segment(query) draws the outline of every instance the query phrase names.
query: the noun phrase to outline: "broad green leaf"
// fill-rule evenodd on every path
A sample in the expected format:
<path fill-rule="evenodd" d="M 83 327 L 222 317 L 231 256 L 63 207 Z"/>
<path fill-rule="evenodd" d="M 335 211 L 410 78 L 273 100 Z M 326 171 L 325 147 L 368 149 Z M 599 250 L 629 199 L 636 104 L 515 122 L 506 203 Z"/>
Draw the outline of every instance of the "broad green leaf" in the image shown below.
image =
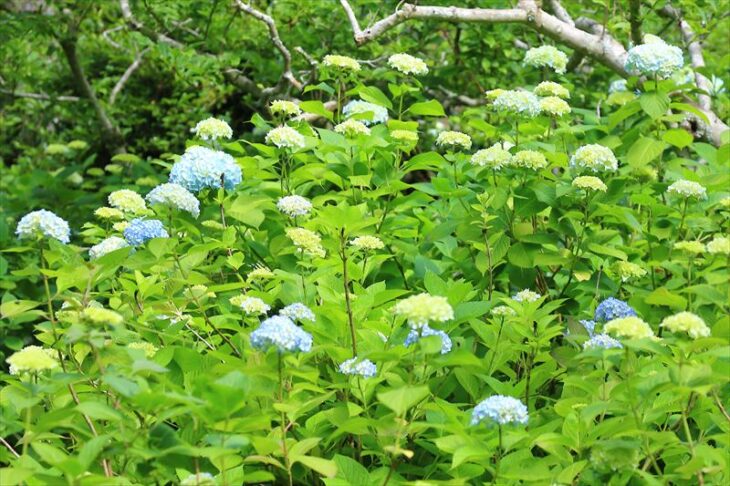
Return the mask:
<path fill-rule="evenodd" d="M 635 142 L 628 151 L 627 158 L 629 165 L 636 167 L 641 167 L 648 164 L 661 155 L 666 147 L 666 143 L 650 137 L 642 137 Z"/>
<path fill-rule="evenodd" d="M 428 386 L 406 386 L 392 390 L 377 393 L 379 402 L 392 410 L 399 416 L 403 416 L 407 411 L 429 395 L 430 392 Z"/>
<path fill-rule="evenodd" d="M 433 116 L 446 116 L 446 115 L 442 106 L 441 103 L 436 100 L 430 100 L 428 101 L 415 103 L 409 107 L 406 111 L 412 115 Z"/>

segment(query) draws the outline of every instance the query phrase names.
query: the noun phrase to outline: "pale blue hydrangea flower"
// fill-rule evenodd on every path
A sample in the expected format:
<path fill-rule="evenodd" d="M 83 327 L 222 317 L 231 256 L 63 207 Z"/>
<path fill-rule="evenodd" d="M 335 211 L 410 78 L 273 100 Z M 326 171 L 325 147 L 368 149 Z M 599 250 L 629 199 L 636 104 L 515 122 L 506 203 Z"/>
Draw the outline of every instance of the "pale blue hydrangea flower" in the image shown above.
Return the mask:
<path fill-rule="evenodd" d="M 420 328 L 411 330 L 405 340 L 404 345 L 407 347 L 419 341 L 422 337 L 435 336 L 439 336 L 442 342 L 441 349 L 441 354 L 445 354 L 452 350 L 452 342 L 449 336 L 444 331 L 432 329 L 427 325 Z"/>
<path fill-rule="evenodd" d="M 283 308 L 279 313 L 280 315 L 288 318 L 294 321 L 300 321 L 304 320 L 311 321 L 315 321 L 315 316 L 312 310 L 308 307 L 302 303 L 293 303 Z"/>
<path fill-rule="evenodd" d="M 179 161 L 174 164 L 170 172 L 169 182 L 177 184 L 192 192 L 198 192 L 205 188 L 220 188 L 222 176 L 224 181 L 225 189 L 232 189 L 242 181 L 242 174 L 241 169 L 236 163 L 233 157 L 226 153 L 199 146 L 194 146 L 187 149 Z"/>
<path fill-rule="evenodd" d="M 388 112 L 386 108 L 376 104 L 360 100 L 354 100 L 347 103 L 343 108 L 343 115 L 347 118 L 357 114 L 368 114 L 366 118 L 358 117 L 358 120 L 368 126 L 374 124 L 384 123 L 388 121 Z"/>
<path fill-rule="evenodd" d="M 264 320 L 258 328 L 250 334 L 250 340 L 252 347 L 265 351 L 271 347 L 275 347 L 280 353 L 285 352 L 307 352 L 311 350 L 313 340 L 311 335 L 299 327 L 288 317 L 277 315 Z"/>
<path fill-rule="evenodd" d="M 611 82 L 608 90 L 609 94 L 627 91 L 627 79 L 618 79 Z"/>
<path fill-rule="evenodd" d="M 591 337 L 588 341 L 584 342 L 583 347 L 585 349 L 593 349 L 597 348 L 610 349 L 612 348 L 619 349 L 623 348 L 622 344 L 617 340 L 613 338 L 606 334 L 598 334 Z"/>
<path fill-rule="evenodd" d="M 340 373 L 347 375 L 357 375 L 366 378 L 370 378 L 375 376 L 377 372 L 377 368 L 375 364 L 368 359 L 358 360 L 360 359 L 356 357 L 347 360 L 340 364 L 339 369 Z"/>
<path fill-rule="evenodd" d="M 667 44 L 660 40 L 658 41 L 639 45 L 632 48 L 628 52 L 624 67 L 629 72 L 636 75 L 656 76 L 660 78 L 667 78 L 680 69 L 684 64 L 682 50 L 678 47 Z"/>
<path fill-rule="evenodd" d="M 528 408 L 519 400 L 512 397 L 500 395 L 494 395 L 479 403 L 473 410 L 471 420 L 471 425 L 477 425 L 487 420 L 495 422 L 500 425 L 519 424 L 527 424 L 528 420 Z"/>
<path fill-rule="evenodd" d="M 139 246 L 143 244 L 147 241 L 154 238 L 168 238 L 169 236 L 161 221 L 154 219 L 144 220 L 146 219 L 133 219 L 124 230 L 123 234 L 128 243 L 134 246 Z"/>
<path fill-rule="evenodd" d="M 525 64 L 534 67 L 551 67 L 556 73 L 561 74 L 565 73 L 568 61 L 567 55 L 553 46 L 547 45 L 529 49 L 526 53 L 524 60 Z"/>
<path fill-rule="evenodd" d="M 163 205 L 183 211 L 189 212 L 193 217 L 197 218 L 200 213 L 200 204 L 197 198 L 183 186 L 173 183 L 163 183 L 154 188 L 151 192 L 147 194 L 146 198 L 150 205 Z"/>
<path fill-rule="evenodd" d="M 129 243 L 124 239 L 117 236 L 112 236 L 103 240 L 89 249 L 89 256 L 92 261 L 103 256 L 113 251 L 130 246 Z"/>
<path fill-rule="evenodd" d="M 215 486 L 216 482 L 215 478 L 212 474 L 205 472 L 199 472 L 201 473 L 191 475 L 182 480 L 180 484 L 182 486 Z"/>
<path fill-rule="evenodd" d="M 593 320 L 579 320 L 580 324 L 584 327 L 590 337 L 594 336 L 597 323 Z"/>
<path fill-rule="evenodd" d="M 625 302 L 615 298 L 611 297 L 602 301 L 597 307 L 595 311 L 594 320 L 598 322 L 605 322 L 624 317 L 637 316 L 637 314 L 634 309 Z"/>
<path fill-rule="evenodd" d="M 494 100 L 493 105 L 497 110 L 511 114 L 532 117 L 538 116 L 541 112 L 540 102 L 538 97 L 534 94 L 528 91 L 516 90 L 508 90 L 499 94 Z"/>
<path fill-rule="evenodd" d="M 32 239 L 36 240 L 45 237 L 53 238 L 63 243 L 69 243 L 70 239 L 70 229 L 67 222 L 52 212 L 44 209 L 41 209 L 27 214 L 21 218 L 16 227 L 16 235 L 21 239 Z"/>

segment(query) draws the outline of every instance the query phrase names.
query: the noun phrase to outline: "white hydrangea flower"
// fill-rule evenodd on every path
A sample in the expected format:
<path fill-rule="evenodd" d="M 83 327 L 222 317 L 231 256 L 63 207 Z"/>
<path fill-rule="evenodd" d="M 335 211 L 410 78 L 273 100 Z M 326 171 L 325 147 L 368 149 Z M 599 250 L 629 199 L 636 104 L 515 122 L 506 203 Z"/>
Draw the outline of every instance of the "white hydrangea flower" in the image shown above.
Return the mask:
<path fill-rule="evenodd" d="M 711 241 L 707 243 L 706 248 L 708 253 L 713 254 L 719 254 L 730 255 L 730 238 L 721 236 L 715 236 Z"/>
<path fill-rule="evenodd" d="M 428 73 L 428 68 L 425 62 L 422 59 L 403 53 L 391 55 L 388 60 L 388 63 L 390 67 L 399 71 L 404 74 L 411 75 L 424 75 Z"/>
<path fill-rule="evenodd" d="M 326 253 L 321 244 L 321 240 L 320 236 L 310 230 L 303 228 L 288 228 L 285 230 L 287 237 L 290 238 L 295 246 L 306 255 L 324 258 Z"/>
<path fill-rule="evenodd" d="M 264 315 L 270 310 L 270 306 L 265 303 L 262 299 L 255 297 L 243 295 L 239 295 L 231 298 L 229 300 L 231 304 L 242 309 L 245 314 L 253 316 Z"/>
<path fill-rule="evenodd" d="M 302 196 L 294 195 L 288 195 L 290 196 L 285 196 L 279 199 L 277 203 L 277 208 L 284 214 L 290 217 L 307 216 L 312 208 L 311 202 Z"/>
<path fill-rule="evenodd" d="M 493 105 L 497 110 L 515 115 L 530 117 L 534 117 L 540 114 L 541 110 L 539 98 L 534 94 L 528 91 L 516 90 L 504 90 L 495 97 Z"/>
<path fill-rule="evenodd" d="M 669 194 L 675 195 L 687 198 L 692 197 L 699 199 L 704 199 L 707 197 L 706 188 L 696 182 L 682 179 L 673 183 L 668 187 L 667 192 Z"/>
<path fill-rule="evenodd" d="M 376 250 L 384 248 L 384 244 L 382 240 L 378 237 L 369 235 L 360 236 L 353 239 L 350 244 L 355 247 L 359 249 L 366 250 Z"/>
<path fill-rule="evenodd" d="M 540 99 L 540 107 L 542 112 L 555 117 L 561 117 L 572 112 L 569 104 L 562 99 L 558 97 L 554 96 L 551 96 Z"/>
<path fill-rule="evenodd" d="M 229 139 L 232 137 L 232 130 L 228 123 L 222 120 L 211 117 L 197 123 L 193 130 L 196 135 L 203 140 L 216 140 L 220 138 Z"/>
<path fill-rule="evenodd" d="M 537 96 L 545 97 L 549 97 L 553 96 L 565 99 L 570 99 L 570 94 L 569 90 L 561 85 L 561 84 L 550 81 L 543 81 L 537 85 L 533 91 Z"/>
<path fill-rule="evenodd" d="M 126 213 L 135 214 L 141 214 L 145 212 L 147 208 L 144 199 L 137 193 L 131 190 L 123 189 L 110 193 L 108 197 L 108 202 L 112 207 L 120 210 Z"/>
<path fill-rule="evenodd" d="M 547 167 L 548 163 L 546 157 L 540 152 L 532 150 L 522 150 L 514 154 L 509 164 L 515 167 L 527 168 L 534 170 L 538 170 Z"/>
<path fill-rule="evenodd" d="M 654 36 L 651 42 L 632 47 L 628 52 L 625 63 L 625 69 L 629 72 L 637 75 L 656 76 L 663 79 L 668 77 L 683 67 L 684 63 L 682 51 L 680 48 L 667 44 Z"/>
<path fill-rule="evenodd" d="M 346 56 L 338 55 L 326 55 L 323 60 L 323 63 L 325 66 L 337 68 L 344 71 L 350 71 L 357 72 L 361 70 L 361 67 L 358 61 L 352 58 Z"/>
<path fill-rule="evenodd" d="M 52 212 L 44 209 L 41 209 L 27 214 L 21 218 L 16 227 L 16 234 L 19 239 L 38 239 L 45 236 L 56 239 L 63 243 L 68 243 L 70 240 L 70 229 L 67 222 Z"/>
<path fill-rule="evenodd" d="M 488 148 L 479 150 L 471 156 L 471 163 L 481 167 L 488 167 L 497 170 L 509 165 L 512 157 L 509 151 L 504 149 L 501 144 L 497 143 Z"/>
<path fill-rule="evenodd" d="M 514 301 L 521 302 L 534 302 L 538 300 L 542 297 L 539 293 L 534 292 L 528 289 L 524 289 L 516 293 L 512 298 Z"/>
<path fill-rule="evenodd" d="M 586 191 L 596 191 L 605 192 L 607 191 L 607 187 L 603 181 L 597 177 L 591 176 L 580 176 L 575 178 L 572 182 L 573 186 Z"/>
<path fill-rule="evenodd" d="M 471 138 L 466 134 L 456 131 L 443 131 L 438 134 L 436 141 L 436 145 L 449 148 L 462 148 L 466 150 L 470 149 L 472 144 Z"/>
<path fill-rule="evenodd" d="M 269 131 L 266 136 L 265 139 L 267 143 L 272 144 L 279 148 L 297 149 L 305 147 L 305 141 L 304 136 L 294 129 L 288 126 L 280 126 Z"/>
<path fill-rule="evenodd" d="M 299 106 L 295 103 L 291 101 L 285 100 L 273 100 L 270 104 L 269 108 L 271 113 L 274 115 L 281 115 L 291 117 L 300 115 L 302 112 Z"/>
<path fill-rule="evenodd" d="M 525 64 L 534 67 L 548 67 L 553 69 L 556 73 L 561 74 L 565 73 L 568 61 L 567 55 L 553 46 L 541 46 L 536 48 L 532 48 L 527 51 L 524 60 Z"/>
<path fill-rule="evenodd" d="M 610 148 L 597 144 L 590 144 L 581 147 L 574 153 L 570 160 L 570 166 L 574 168 L 583 168 L 593 171 L 591 172 L 616 171 L 618 168 L 618 161 Z"/>
<path fill-rule="evenodd" d="M 334 131 L 341 134 L 345 135 L 347 137 L 355 137 L 359 135 L 370 135 L 370 130 L 365 124 L 360 121 L 351 119 L 348 119 L 343 122 L 339 124 L 334 127 Z"/>
<path fill-rule="evenodd" d="M 103 256 L 113 251 L 130 246 L 129 243 L 124 239 L 116 236 L 112 236 L 103 240 L 89 249 L 89 254 L 90 260 L 94 260 Z"/>
<path fill-rule="evenodd" d="M 361 122 L 367 126 L 373 124 L 378 124 L 388 122 L 388 111 L 386 108 L 376 104 L 360 100 L 352 100 L 343 107 L 342 113 L 347 118 L 357 115 L 365 114 L 370 118 L 362 118 L 358 117 L 357 120 Z"/>
<path fill-rule="evenodd" d="M 152 205 L 162 205 L 190 213 L 193 217 L 197 218 L 200 213 L 200 203 L 196 196 L 179 184 L 173 183 L 163 183 L 153 189 L 146 197 L 147 201 Z"/>
<path fill-rule="evenodd" d="M 430 322 L 444 322 L 454 318 L 454 314 L 453 309 L 446 298 L 441 296 L 433 296 L 427 293 L 422 293 L 407 298 L 398 302 L 394 307 L 393 310 L 396 315 L 403 316 L 413 328 L 420 328 L 426 326 Z"/>

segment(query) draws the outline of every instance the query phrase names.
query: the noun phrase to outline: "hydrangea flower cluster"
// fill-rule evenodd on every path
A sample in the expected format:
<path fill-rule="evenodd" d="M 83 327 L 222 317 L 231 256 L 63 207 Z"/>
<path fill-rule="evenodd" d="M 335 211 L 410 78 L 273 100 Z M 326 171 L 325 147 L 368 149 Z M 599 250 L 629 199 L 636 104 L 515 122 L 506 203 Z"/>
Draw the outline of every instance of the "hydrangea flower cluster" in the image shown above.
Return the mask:
<path fill-rule="evenodd" d="M 378 237 L 369 235 L 355 237 L 350 243 L 354 247 L 363 250 L 376 250 L 384 248 L 384 244 L 382 240 Z"/>
<path fill-rule="evenodd" d="M 570 99 L 570 93 L 568 89 L 557 83 L 550 81 L 543 81 L 536 86 L 533 91 L 537 96 L 546 97 L 557 97 L 565 99 Z"/>
<path fill-rule="evenodd" d="M 626 92 L 628 88 L 627 87 L 627 79 L 618 79 L 611 82 L 609 86 L 608 92 L 609 94 L 622 92 Z"/>
<path fill-rule="evenodd" d="M 625 302 L 615 298 L 611 297 L 603 300 L 597 307 L 594 314 L 594 320 L 600 322 L 605 322 L 619 318 L 629 317 L 637 315 L 634 309 Z"/>
<path fill-rule="evenodd" d="M 262 299 L 255 297 L 243 295 L 239 295 L 230 298 L 229 301 L 232 305 L 239 307 L 247 315 L 254 316 L 267 314 L 271 308 L 271 307 L 265 303 Z"/>
<path fill-rule="evenodd" d="M 719 254 L 730 255 L 730 238 L 726 237 L 719 236 L 715 236 L 711 241 L 707 243 L 706 248 L 708 253 L 713 254 Z"/>
<path fill-rule="evenodd" d="M 143 219 L 133 219 L 123 231 L 124 237 L 129 244 L 135 246 L 143 245 L 147 241 L 154 238 L 168 238 L 169 235 L 165 229 L 162 222 L 156 219 L 151 219 L 147 220 Z"/>
<path fill-rule="evenodd" d="M 534 302 L 539 300 L 542 296 L 538 293 L 532 291 L 528 289 L 525 289 L 518 292 L 512 296 L 512 300 L 519 302 Z"/>
<path fill-rule="evenodd" d="M 681 179 L 671 184 L 667 189 L 668 194 L 674 195 L 686 198 L 706 199 L 707 195 L 706 192 L 706 188 L 697 182 Z"/>
<path fill-rule="evenodd" d="M 441 296 L 433 296 L 427 293 L 422 293 L 407 298 L 400 301 L 394 306 L 393 310 L 396 315 L 403 316 L 412 327 L 417 328 L 426 326 L 430 322 L 444 322 L 454 318 L 453 309 L 446 298 Z"/>
<path fill-rule="evenodd" d="M 311 335 L 296 325 L 292 320 L 285 316 L 277 315 L 264 320 L 258 328 L 251 333 L 250 340 L 252 347 L 262 350 L 266 350 L 272 347 L 277 349 L 279 353 L 288 352 L 310 352 L 313 341 Z"/>
<path fill-rule="evenodd" d="M 563 52 L 552 46 L 541 46 L 536 48 L 532 48 L 527 51 L 524 60 L 526 65 L 539 68 L 546 67 L 553 69 L 556 73 L 561 74 L 565 73 L 568 61 L 567 55 Z"/>
<path fill-rule="evenodd" d="M 151 206 L 160 205 L 190 213 L 193 217 L 197 218 L 200 213 L 200 204 L 195 195 L 194 195 L 184 187 L 178 184 L 172 183 L 163 183 L 154 188 L 146 197 Z"/>
<path fill-rule="evenodd" d="M 503 148 L 501 144 L 497 143 L 485 149 L 482 149 L 473 154 L 471 158 L 471 163 L 481 167 L 488 167 L 494 170 L 498 170 L 509 165 L 512 157 L 511 153 Z"/>
<path fill-rule="evenodd" d="M 152 344 L 147 342 L 134 342 L 127 344 L 127 348 L 132 349 L 143 351 L 146 357 L 150 358 L 154 356 L 158 350 L 158 348 Z"/>
<path fill-rule="evenodd" d="M 388 111 L 386 108 L 376 104 L 360 100 L 352 100 L 345 105 L 342 111 L 344 116 L 348 118 L 354 115 L 364 115 L 368 118 L 362 117 L 358 117 L 357 119 L 367 126 L 373 124 L 378 124 L 388 122 Z"/>
<path fill-rule="evenodd" d="M 310 212 L 312 208 L 311 202 L 302 196 L 295 195 L 283 196 L 278 200 L 277 205 L 278 210 L 290 217 L 307 216 Z"/>
<path fill-rule="evenodd" d="M 30 239 L 37 240 L 44 237 L 53 238 L 63 243 L 69 243 L 70 239 L 70 229 L 67 222 L 52 212 L 44 209 L 41 209 L 27 214 L 21 218 L 16 227 L 16 235 L 21 239 Z"/>
<path fill-rule="evenodd" d="M 452 347 L 452 341 L 446 332 L 439 330 L 433 329 L 427 325 L 416 329 L 411 329 L 404 342 L 404 346 L 408 347 L 413 344 L 418 342 L 421 338 L 431 336 L 439 336 L 441 339 L 441 354 L 445 354 L 451 351 Z"/>
<path fill-rule="evenodd" d="M 345 361 L 339 365 L 339 369 L 340 373 L 347 375 L 360 376 L 364 378 L 370 378 L 375 376 L 377 372 L 377 367 L 371 360 L 367 359 L 360 360 L 356 357 Z"/>
<path fill-rule="evenodd" d="M 230 190 L 242 182 L 242 172 L 232 156 L 221 151 L 212 150 L 201 146 L 192 146 L 186 150 L 179 161 L 174 164 L 170 173 L 169 182 L 180 185 L 189 191 L 196 193 L 205 188 L 219 189 L 223 180 L 225 189 Z"/>
<path fill-rule="evenodd" d="M 193 130 L 196 135 L 203 140 L 205 140 L 230 139 L 233 134 L 232 130 L 228 123 L 222 120 L 211 117 L 197 123 Z"/>
<path fill-rule="evenodd" d="M 610 334 L 620 337 L 625 337 L 630 339 L 653 338 L 655 337 L 653 331 L 647 322 L 636 316 L 630 316 L 613 319 L 606 323 L 604 327 L 604 332 Z"/>
<path fill-rule="evenodd" d="M 541 111 L 553 117 L 561 117 L 570 113 L 571 109 L 568 103 L 562 99 L 556 96 L 549 96 L 539 100 Z"/>
<path fill-rule="evenodd" d="M 497 97 L 506 92 L 506 90 L 501 88 L 496 88 L 489 90 L 485 91 L 485 97 L 486 97 L 488 101 L 492 101 L 493 102 Z"/>
<path fill-rule="evenodd" d="M 673 244 L 673 249 L 681 251 L 690 255 L 695 256 L 704 253 L 706 249 L 705 245 L 699 241 L 680 241 Z"/>
<path fill-rule="evenodd" d="M 514 316 L 517 314 L 515 310 L 509 306 L 503 305 L 494 307 L 491 311 L 491 314 L 496 317 L 503 317 L 501 318 Z"/>
<path fill-rule="evenodd" d="M 129 243 L 124 239 L 117 236 L 110 236 L 99 243 L 93 246 L 89 250 L 89 254 L 90 260 L 95 260 L 109 253 L 129 246 Z"/>
<path fill-rule="evenodd" d="M 285 100 L 274 100 L 270 102 L 269 108 L 270 112 L 274 115 L 279 115 L 289 117 L 299 116 L 302 112 L 299 106 L 295 103 L 291 101 Z"/>
<path fill-rule="evenodd" d="M 539 115 L 541 111 L 539 98 L 529 91 L 515 90 L 504 90 L 495 97 L 492 105 L 499 111 L 505 112 L 514 115 L 524 116 L 531 118 Z"/>
<path fill-rule="evenodd" d="M 307 321 L 314 322 L 316 318 L 314 312 L 308 307 L 302 303 L 294 303 L 282 308 L 279 314 L 288 318 L 294 321 Z"/>
<path fill-rule="evenodd" d="M 593 336 L 588 340 L 583 343 L 583 349 L 594 349 L 598 348 L 609 349 L 620 349 L 624 346 L 617 340 L 606 334 L 598 334 Z"/>
<path fill-rule="evenodd" d="M 114 311 L 98 306 L 88 306 L 81 313 L 81 317 L 95 324 L 100 324 L 104 325 L 106 324 L 118 326 L 124 322 L 123 316 Z"/>
<path fill-rule="evenodd" d="M 590 337 L 593 337 L 595 334 L 595 329 L 597 325 L 597 323 L 593 320 L 580 320 L 579 322 L 584 328 L 587 332 Z"/>
<path fill-rule="evenodd" d="M 449 148 L 462 148 L 466 150 L 470 149 L 472 144 L 471 138 L 466 134 L 456 131 L 443 131 L 438 134 L 436 141 L 436 145 Z"/>
<path fill-rule="evenodd" d="M 636 75 L 656 76 L 663 79 L 668 77 L 683 67 L 684 63 L 682 51 L 680 48 L 668 44 L 657 38 L 655 42 L 646 43 L 631 48 L 628 52 L 624 67 L 629 72 Z"/>
<path fill-rule="evenodd" d="M 248 281 L 265 280 L 269 279 L 274 277 L 274 273 L 270 269 L 266 267 L 261 265 L 257 265 L 248 273 L 247 278 Z"/>
<path fill-rule="evenodd" d="M 181 481 L 180 486 L 216 486 L 217 484 L 215 478 L 212 474 L 205 472 L 201 472 L 199 473 L 190 475 Z"/>
<path fill-rule="evenodd" d="M 125 213 L 136 214 L 143 214 L 147 210 L 144 198 L 134 191 L 126 189 L 111 192 L 108 197 L 108 203 L 113 207 Z"/>
<path fill-rule="evenodd" d="M 388 65 L 392 68 L 404 74 L 411 75 L 424 75 L 428 73 L 428 68 L 426 64 L 422 59 L 404 53 L 400 53 L 389 56 Z"/>
<path fill-rule="evenodd" d="M 403 143 L 418 143 L 418 133 L 411 130 L 407 130 L 397 129 L 390 132 L 390 136 L 394 139 Z"/>
<path fill-rule="evenodd" d="M 321 244 L 321 240 L 320 236 L 310 230 L 303 228 L 287 228 L 285 231 L 288 238 L 290 238 L 295 246 L 306 255 L 324 258 L 326 253 Z"/>
<path fill-rule="evenodd" d="M 351 138 L 355 137 L 359 135 L 370 135 L 370 130 L 363 122 L 356 120 L 352 119 L 348 119 L 343 122 L 339 124 L 334 127 L 334 131 L 347 137 Z"/>
<path fill-rule="evenodd" d="M 265 138 L 266 143 L 272 144 L 279 148 L 284 148 L 293 150 L 305 147 L 305 141 L 304 136 L 294 129 L 288 126 L 280 126 L 269 131 Z"/>
<path fill-rule="evenodd" d="M 604 182 L 600 179 L 596 177 L 592 176 L 580 176 L 575 178 L 572 182 L 573 186 L 586 191 L 596 191 L 605 192 L 607 191 L 607 187 Z"/>
<path fill-rule="evenodd" d="M 13 375 L 19 375 L 25 373 L 36 373 L 56 368 L 60 365 L 54 356 L 53 350 L 40 347 L 34 345 L 30 345 L 13 354 L 5 360 L 9 365 L 9 373 Z"/>
<path fill-rule="evenodd" d="M 706 337 L 710 336 L 710 329 L 702 318 L 691 312 L 681 312 L 674 315 L 666 317 L 661 323 L 660 326 L 666 328 L 674 333 L 684 332 L 688 334 L 690 338 L 695 339 L 702 337 Z"/>
<path fill-rule="evenodd" d="M 349 71 L 358 72 L 361 70 L 361 66 L 358 61 L 352 58 L 346 56 L 338 55 L 326 55 L 323 59 L 323 64 L 328 67 L 333 67 L 339 69 L 343 71 Z"/>
<path fill-rule="evenodd" d="M 522 424 L 527 424 L 528 420 L 528 411 L 526 406 L 519 400 L 513 397 L 498 395 L 494 395 L 481 402 L 474 408 L 471 419 L 471 425 L 477 425 L 485 421 L 492 421 L 499 425 Z"/>
<path fill-rule="evenodd" d="M 543 154 L 537 151 L 531 150 L 523 150 L 514 154 L 511 159 L 510 165 L 517 167 L 537 170 L 545 168 L 548 164 L 547 160 Z"/>
<path fill-rule="evenodd" d="M 626 261 L 619 261 L 614 264 L 612 269 L 614 273 L 620 277 L 623 282 L 628 281 L 632 279 L 640 278 L 647 274 L 646 270 L 640 266 L 634 263 Z"/>
<path fill-rule="evenodd" d="M 596 144 L 591 144 L 580 147 L 571 157 L 570 162 L 570 166 L 574 168 L 582 168 L 587 169 L 593 172 L 614 171 L 618 170 L 618 162 L 612 150 L 604 146 Z"/>
<path fill-rule="evenodd" d="M 115 208 L 107 207 L 100 207 L 95 210 L 94 213 L 95 216 L 103 220 L 121 219 L 124 217 L 124 213 L 120 210 Z"/>

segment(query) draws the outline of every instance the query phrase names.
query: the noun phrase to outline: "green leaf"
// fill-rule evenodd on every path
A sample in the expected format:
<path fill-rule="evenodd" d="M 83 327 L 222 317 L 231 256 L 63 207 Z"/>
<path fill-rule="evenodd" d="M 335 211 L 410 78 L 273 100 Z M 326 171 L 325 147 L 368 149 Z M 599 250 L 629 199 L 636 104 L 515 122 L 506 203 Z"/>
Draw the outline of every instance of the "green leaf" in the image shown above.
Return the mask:
<path fill-rule="evenodd" d="M 67 456 L 65 452 L 58 448 L 48 444 L 36 441 L 32 443 L 33 450 L 47 463 L 54 466 L 59 464 L 66 460 Z"/>
<path fill-rule="evenodd" d="M 392 110 L 392 104 L 385 94 L 378 88 L 373 86 L 359 86 L 357 90 L 361 98 L 365 101 L 379 105 L 387 108 Z"/>
<path fill-rule="evenodd" d="M 15 317 L 39 306 L 39 302 L 28 300 L 13 300 L 1 303 L 0 305 L 0 316 L 4 319 L 9 319 Z"/>
<path fill-rule="evenodd" d="M 411 172 L 417 170 L 436 170 L 447 161 L 437 152 L 423 152 L 413 157 L 407 161 L 404 168 L 404 172 Z"/>
<path fill-rule="evenodd" d="M 670 129 L 662 135 L 662 140 L 676 147 L 681 148 L 687 147 L 691 144 L 693 140 L 693 136 L 688 132 L 684 130 L 680 129 Z"/>
<path fill-rule="evenodd" d="M 510 263 L 520 268 L 532 268 L 535 264 L 535 256 L 539 248 L 540 247 L 519 242 L 510 247 L 507 254 Z"/>
<path fill-rule="evenodd" d="M 666 147 L 666 143 L 649 137 L 641 137 L 631 147 L 627 155 L 627 160 L 630 166 L 641 167 L 648 164 L 661 155 Z"/>
<path fill-rule="evenodd" d="M 666 114 L 670 104 L 670 98 L 666 93 L 653 91 L 651 92 L 644 93 L 640 96 L 639 100 L 641 107 L 652 119 L 656 119 Z"/>
<path fill-rule="evenodd" d="M 337 454 L 333 458 L 338 470 L 338 477 L 341 477 L 347 481 L 350 486 L 369 486 L 370 482 L 369 474 L 366 468 L 352 458 Z"/>
<path fill-rule="evenodd" d="M 379 402 L 392 410 L 399 416 L 403 416 L 405 412 L 414 406 L 430 394 L 428 386 L 406 386 L 392 390 L 378 393 L 377 395 Z"/>
<path fill-rule="evenodd" d="M 644 300 L 648 304 L 659 306 L 665 306 L 676 309 L 682 310 L 686 308 L 687 300 L 681 296 L 671 292 L 664 287 L 660 287 L 649 294 Z"/>
<path fill-rule="evenodd" d="M 436 116 L 440 117 L 446 115 L 442 106 L 441 103 L 436 100 L 428 100 L 430 101 L 415 103 L 409 107 L 406 111 L 413 115 L 432 116 Z"/>
<path fill-rule="evenodd" d="M 299 107 L 305 112 L 310 113 L 321 116 L 329 120 L 329 121 L 333 121 L 334 117 L 332 112 L 326 108 L 322 102 L 314 100 L 315 101 L 304 101 L 299 104 Z"/>
<path fill-rule="evenodd" d="M 326 477 L 334 477 L 337 473 L 337 465 L 333 461 L 317 457 L 309 456 L 300 456 L 294 461 L 300 463 Z"/>
<path fill-rule="evenodd" d="M 100 420 L 117 421 L 121 419 L 119 412 L 118 412 L 104 403 L 91 401 L 85 401 L 76 406 L 76 408 L 79 412 L 92 418 Z"/>

